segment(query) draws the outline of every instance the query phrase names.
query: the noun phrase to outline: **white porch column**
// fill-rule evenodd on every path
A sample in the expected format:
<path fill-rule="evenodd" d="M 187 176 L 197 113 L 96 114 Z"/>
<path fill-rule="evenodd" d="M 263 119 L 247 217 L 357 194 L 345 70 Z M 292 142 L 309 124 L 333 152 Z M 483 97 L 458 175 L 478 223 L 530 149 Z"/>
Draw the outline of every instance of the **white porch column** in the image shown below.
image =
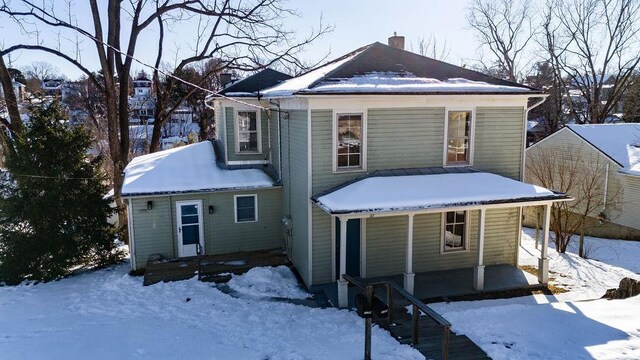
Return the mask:
<path fill-rule="evenodd" d="M 348 219 L 341 217 L 339 218 L 340 230 L 340 254 L 339 271 L 340 271 L 337 283 L 338 293 L 338 305 L 340 308 L 344 308 L 348 307 L 348 282 L 342 278 L 345 273 L 346 275 L 346 263 L 347 259 L 346 255 L 347 245 L 347 225 Z"/>
<path fill-rule="evenodd" d="M 484 247 L 485 229 L 485 225 L 486 209 L 478 209 L 478 228 L 477 251 L 477 264 L 474 268 L 474 280 L 473 285 L 475 290 L 482 290 L 484 287 L 484 270 L 485 266 L 483 265 Z"/>
<path fill-rule="evenodd" d="M 406 266 L 404 274 L 404 289 L 408 292 L 412 294 L 414 293 L 414 281 L 415 275 L 412 269 L 413 245 L 413 226 L 414 214 L 409 214 L 408 217 L 407 242 L 406 251 Z"/>
<path fill-rule="evenodd" d="M 551 204 L 546 204 L 544 207 L 543 232 L 543 239 L 541 247 L 541 256 L 539 260 L 538 275 L 538 279 L 541 284 L 545 284 L 548 283 L 548 273 L 549 269 L 548 254 L 548 249 L 549 235 L 551 212 Z"/>

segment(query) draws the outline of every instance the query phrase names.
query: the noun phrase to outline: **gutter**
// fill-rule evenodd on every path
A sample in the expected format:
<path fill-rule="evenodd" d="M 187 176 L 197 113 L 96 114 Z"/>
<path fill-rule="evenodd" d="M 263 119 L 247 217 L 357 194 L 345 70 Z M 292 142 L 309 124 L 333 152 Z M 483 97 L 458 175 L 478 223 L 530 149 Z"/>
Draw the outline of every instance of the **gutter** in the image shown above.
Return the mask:
<path fill-rule="evenodd" d="M 528 119 L 528 115 L 531 110 L 537 107 L 546 101 L 548 94 L 540 94 L 541 100 L 526 108 L 523 117 L 523 144 L 521 164 L 520 181 L 524 181 L 525 177 L 526 161 L 527 137 Z"/>

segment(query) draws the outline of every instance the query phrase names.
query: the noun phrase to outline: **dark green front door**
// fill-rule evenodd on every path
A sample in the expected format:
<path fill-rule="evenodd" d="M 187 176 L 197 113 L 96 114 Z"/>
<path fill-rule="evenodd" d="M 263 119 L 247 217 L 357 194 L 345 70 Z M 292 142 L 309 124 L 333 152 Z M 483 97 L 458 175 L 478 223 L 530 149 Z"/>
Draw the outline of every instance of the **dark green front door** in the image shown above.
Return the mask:
<path fill-rule="evenodd" d="M 347 259 L 346 268 L 346 274 L 351 276 L 358 277 L 360 276 L 360 250 L 361 228 L 361 223 L 360 219 L 352 219 L 347 221 L 347 242 L 346 261 Z M 336 242 L 335 256 L 336 270 L 336 280 L 340 274 L 340 221 L 336 218 L 335 234 Z"/>

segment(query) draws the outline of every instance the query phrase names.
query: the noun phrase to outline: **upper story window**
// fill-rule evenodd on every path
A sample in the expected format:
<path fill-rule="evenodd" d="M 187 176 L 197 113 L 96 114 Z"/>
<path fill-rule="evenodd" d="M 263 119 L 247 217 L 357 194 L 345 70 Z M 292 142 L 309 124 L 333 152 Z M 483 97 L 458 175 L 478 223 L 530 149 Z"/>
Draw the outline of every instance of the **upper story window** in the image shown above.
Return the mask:
<path fill-rule="evenodd" d="M 336 121 L 336 134 L 335 141 L 336 153 L 335 166 L 336 170 L 357 170 L 364 169 L 364 146 L 363 142 L 364 136 L 363 114 L 338 114 Z"/>
<path fill-rule="evenodd" d="M 446 252 L 464 250 L 468 249 L 467 213 L 466 211 L 454 211 L 450 212 L 443 213 L 443 226 L 442 253 Z"/>
<path fill-rule="evenodd" d="M 445 162 L 446 165 L 471 165 L 472 134 L 472 127 L 473 115 L 472 111 L 449 111 L 447 119 L 447 130 Z"/>
<path fill-rule="evenodd" d="M 237 113 L 235 126 L 236 132 L 236 153 L 260 153 L 261 145 L 261 137 L 260 120 L 257 111 L 238 111 Z"/>

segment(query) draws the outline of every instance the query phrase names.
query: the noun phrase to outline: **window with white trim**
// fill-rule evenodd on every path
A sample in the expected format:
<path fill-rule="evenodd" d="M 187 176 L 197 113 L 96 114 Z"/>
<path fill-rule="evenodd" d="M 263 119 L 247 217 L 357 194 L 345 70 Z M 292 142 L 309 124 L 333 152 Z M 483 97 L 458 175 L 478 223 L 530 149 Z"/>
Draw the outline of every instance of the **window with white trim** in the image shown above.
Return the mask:
<path fill-rule="evenodd" d="M 442 248 L 443 252 L 466 250 L 468 245 L 467 222 L 467 211 L 451 211 L 443 214 L 444 217 L 443 222 L 443 240 Z"/>
<path fill-rule="evenodd" d="M 257 195 L 235 195 L 235 223 L 248 222 L 253 222 L 257 221 L 258 217 L 257 202 Z"/>
<path fill-rule="evenodd" d="M 236 125 L 235 123 L 237 137 L 236 140 L 236 153 L 260 153 L 260 135 L 261 137 L 260 120 L 257 111 L 238 111 L 236 118 Z"/>
<path fill-rule="evenodd" d="M 472 118 L 472 111 L 449 111 L 447 119 L 446 159 L 446 165 L 466 165 L 471 163 L 470 153 L 472 140 L 471 138 Z"/>
<path fill-rule="evenodd" d="M 363 114 L 337 114 L 336 125 L 336 170 L 363 169 Z"/>

